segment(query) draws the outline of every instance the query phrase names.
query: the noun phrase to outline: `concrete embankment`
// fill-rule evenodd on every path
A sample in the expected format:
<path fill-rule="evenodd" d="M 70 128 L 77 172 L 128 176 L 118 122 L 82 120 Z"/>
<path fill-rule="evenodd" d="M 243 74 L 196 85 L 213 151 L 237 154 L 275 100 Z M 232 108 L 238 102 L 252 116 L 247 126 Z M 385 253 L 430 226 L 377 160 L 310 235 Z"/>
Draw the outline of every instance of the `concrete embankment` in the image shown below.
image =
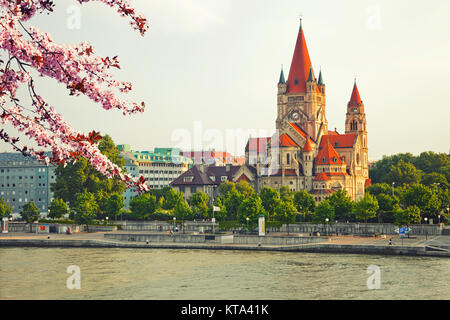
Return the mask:
<path fill-rule="evenodd" d="M 359 254 L 391 255 L 412 256 L 446 257 L 450 259 L 450 252 L 446 251 L 435 251 L 423 246 L 393 246 L 341 244 L 331 244 L 325 243 L 286 245 L 277 246 L 271 245 L 250 245 L 228 244 L 170 243 L 145 243 L 118 241 L 110 241 L 94 239 L 75 239 L 71 240 L 45 239 L 2 239 L 0 242 L 0 247 L 64 247 L 107 248 L 135 248 L 158 249 L 191 249 L 214 250 L 240 250 L 290 252 L 332 253 Z"/>

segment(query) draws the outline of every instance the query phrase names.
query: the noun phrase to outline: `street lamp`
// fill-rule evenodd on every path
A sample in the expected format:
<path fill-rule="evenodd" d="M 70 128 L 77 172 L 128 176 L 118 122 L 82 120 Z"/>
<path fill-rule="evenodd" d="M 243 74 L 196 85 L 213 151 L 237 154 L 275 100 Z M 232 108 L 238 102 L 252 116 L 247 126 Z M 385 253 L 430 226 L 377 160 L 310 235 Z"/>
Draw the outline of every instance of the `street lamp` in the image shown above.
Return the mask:
<path fill-rule="evenodd" d="M 440 215 L 438 215 L 438 222 L 440 225 Z"/>
<path fill-rule="evenodd" d="M 329 218 L 326 218 L 325 221 L 326 221 L 326 225 L 327 237 L 329 236 L 328 227 Z"/>
<path fill-rule="evenodd" d="M 175 229 L 176 217 L 173 217 L 173 232 L 175 235 Z"/>
<path fill-rule="evenodd" d="M 246 217 L 247 227 L 247 236 L 249 234 L 249 230 L 248 225 L 249 221 L 249 217 Z"/>
<path fill-rule="evenodd" d="M 106 219 L 106 232 L 108 232 L 108 221 L 109 217 L 108 216 L 104 219 Z"/>
<path fill-rule="evenodd" d="M 428 230 L 426 227 L 425 229 L 426 241 L 428 237 Z M 425 224 L 427 224 L 428 218 L 426 217 L 423 219 L 425 220 Z"/>
<path fill-rule="evenodd" d="M 392 196 L 394 196 L 394 190 L 395 182 L 392 182 Z"/>

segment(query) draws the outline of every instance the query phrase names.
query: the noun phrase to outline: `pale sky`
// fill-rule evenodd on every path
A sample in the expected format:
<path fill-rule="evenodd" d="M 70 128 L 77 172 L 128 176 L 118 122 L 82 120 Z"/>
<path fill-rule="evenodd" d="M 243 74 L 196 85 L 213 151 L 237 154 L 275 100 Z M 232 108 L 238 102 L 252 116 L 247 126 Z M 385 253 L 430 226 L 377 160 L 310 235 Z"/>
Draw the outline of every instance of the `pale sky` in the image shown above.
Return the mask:
<path fill-rule="evenodd" d="M 144 114 L 124 117 L 119 111 L 105 111 L 85 97 L 70 97 L 66 87 L 52 80 L 38 79 L 37 89 L 76 128 L 85 132 L 94 130 L 110 134 L 117 144 L 130 144 L 134 150 L 150 150 L 156 147 L 180 147 L 180 135 L 190 133 L 195 147 L 223 149 L 242 156 L 250 129 L 260 136 L 270 136 L 275 130 L 277 86 L 282 63 L 287 78 L 298 31 L 300 14 L 312 63 L 316 74 L 322 69 L 326 90 L 328 127 L 343 132 L 347 102 L 350 98 L 355 75 L 367 115 L 369 159 L 379 159 L 383 156 L 403 152 L 418 154 L 423 151 L 448 152 L 450 137 L 450 93 L 449 88 L 450 78 L 450 4 L 448 0 L 419 1 L 391 0 L 303 1 L 281 0 L 139 0 L 130 2 L 149 19 L 150 29 L 143 38 L 130 27 L 128 21 L 103 4 L 88 3 L 81 6 L 80 29 L 71 29 L 66 26 L 75 21 L 70 5 L 77 4 L 75 0 L 56 0 L 55 13 L 32 20 L 40 29 L 49 32 L 57 43 L 75 44 L 88 40 L 100 56 L 118 56 L 121 64 L 116 79 L 132 81 L 135 90 L 128 98 L 137 101 L 145 101 L 148 107 Z M 0 152 L 10 150 L 6 143 L 0 142 Z M 231 141 L 227 136 L 231 133 L 239 135 L 239 139 Z"/>

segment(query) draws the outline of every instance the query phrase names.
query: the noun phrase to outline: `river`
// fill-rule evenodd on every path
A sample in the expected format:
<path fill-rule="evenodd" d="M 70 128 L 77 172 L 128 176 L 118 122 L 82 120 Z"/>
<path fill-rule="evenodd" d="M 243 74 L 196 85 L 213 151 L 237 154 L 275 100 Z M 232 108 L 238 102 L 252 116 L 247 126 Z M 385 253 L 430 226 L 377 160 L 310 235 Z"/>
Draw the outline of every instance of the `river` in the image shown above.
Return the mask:
<path fill-rule="evenodd" d="M 166 300 L 179 299 L 225 300 L 234 299 L 256 300 L 265 299 L 295 299 L 450 299 L 450 259 L 443 258 L 336 254 L 192 250 L 67 248 L 0 248 L 0 299 L 162 299 Z M 66 270 L 71 265 L 79 266 L 81 289 L 67 289 L 66 281 L 71 275 Z M 372 265 L 379 267 L 380 275 L 379 289 L 369 290 L 366 282 L 371 275 L 366 269 Z"/>

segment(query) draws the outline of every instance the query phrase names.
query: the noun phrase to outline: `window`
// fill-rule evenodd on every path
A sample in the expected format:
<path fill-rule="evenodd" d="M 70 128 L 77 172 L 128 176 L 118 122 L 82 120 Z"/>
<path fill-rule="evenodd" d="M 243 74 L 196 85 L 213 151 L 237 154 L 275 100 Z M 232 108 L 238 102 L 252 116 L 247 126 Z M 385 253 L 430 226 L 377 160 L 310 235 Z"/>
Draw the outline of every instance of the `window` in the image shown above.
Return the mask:
<path fill-rule="evenodd" d="M 221 180 L 222 182 L 227 181 L 227 178 L 229 177 L 225 176 L 221 176 Z"/>
<path fill-rule="evenodd" d="M 184 178 L 184 182 L 192 182 L 194 177 L 192 176 L 185 176 Z"/>

